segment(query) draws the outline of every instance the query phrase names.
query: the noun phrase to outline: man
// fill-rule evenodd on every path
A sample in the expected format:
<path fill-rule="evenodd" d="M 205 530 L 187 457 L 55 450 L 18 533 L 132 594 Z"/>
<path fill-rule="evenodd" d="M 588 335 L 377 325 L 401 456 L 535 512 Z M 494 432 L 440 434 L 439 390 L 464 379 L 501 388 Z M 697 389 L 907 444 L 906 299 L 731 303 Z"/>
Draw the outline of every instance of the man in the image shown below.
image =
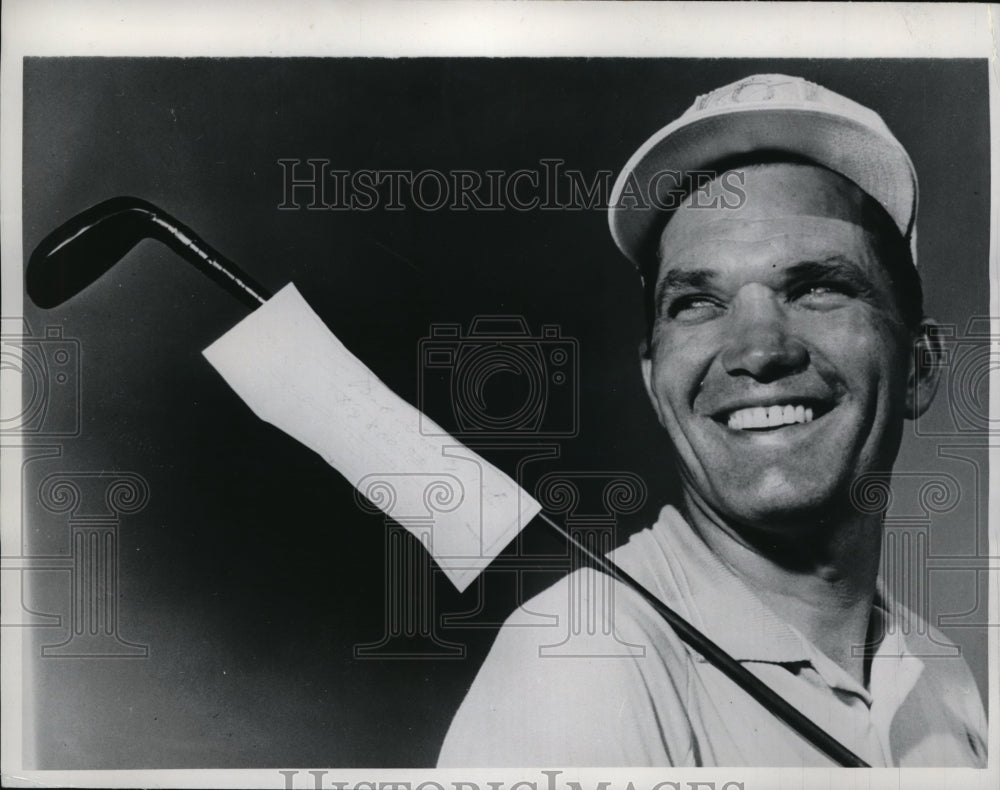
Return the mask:
<path fill-rule="evenodd" d="M 912 256 L 917 182 L 909 157 L 876 114 L 845 98 L 796 77 L 759 74 L 699 98 L 687 113 L 649 139 L 628 162 L 613 191 L 610 223 L 615 242 L 643 273 L 651 328 L 640 366 L 652 405 L 676 448 L 684 500 L 612 554 L 617 563 L 821 727 L 873 766 L 985 765 L 985 717 L 972 675 L 961 658 L 926 660 L 915 654 L 897 623 L 909 613 L 889 597 L 878 580 L 882 513 L 873 512 L 859 493 L 871 476 L 892 469 L 906 418 L 922 414 L 934 397 L 937 367 L 916 362 L 941 352 L 922 312 L 920 286 Z M 612 617 L 618 640 L 644 648 L 627 658 L 608 658 L 580 643 L 575 655 L 559 657 L 540 649 L 553 639 L 544 629 L 505 625 L 452 725 L 440 756 L 440 765 L 705 765 L 796 766 L 830 765 L 830 761 L 685 644 L 635 592 L 616 584 Z M 564 579 L 525 607 L 567 618 L 570 581 Z"/>

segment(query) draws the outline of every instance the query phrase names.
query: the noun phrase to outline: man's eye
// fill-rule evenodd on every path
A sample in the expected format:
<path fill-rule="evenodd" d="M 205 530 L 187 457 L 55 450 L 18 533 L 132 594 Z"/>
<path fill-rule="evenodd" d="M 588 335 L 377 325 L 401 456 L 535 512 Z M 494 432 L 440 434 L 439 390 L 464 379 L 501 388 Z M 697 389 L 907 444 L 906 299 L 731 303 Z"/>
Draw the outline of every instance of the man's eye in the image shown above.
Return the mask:
<path fill-rule="evenodd" d="M 836 283 L 814 283 L 802 287 L 794 291 L 790 295 L 791 300 L 802 303 L 808 306 L 835 306 L 843 303 L 854 295 L 850 287 Z"/>
<path fill-rule="evenodd" d="M 715 298 L 704 295 L 691 295 L 677 298 L 669 304 L 668 317 L 683 320 L 698 320 L 712 317 L 724 309 L 722 304 Z"/>

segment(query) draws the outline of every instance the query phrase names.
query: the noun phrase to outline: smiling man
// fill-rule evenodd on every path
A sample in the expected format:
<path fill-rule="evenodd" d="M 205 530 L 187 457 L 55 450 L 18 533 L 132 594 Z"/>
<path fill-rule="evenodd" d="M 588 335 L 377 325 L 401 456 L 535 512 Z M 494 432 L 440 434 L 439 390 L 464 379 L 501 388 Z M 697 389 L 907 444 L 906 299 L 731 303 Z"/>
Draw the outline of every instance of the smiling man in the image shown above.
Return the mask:
<path fill-rule="evenodd" d="M 936 367 L 915 362 L 941 352 L 923 314 L 920 284 L 911 252 L 917 182 L 909 157 L 876 114 L 845 98 L 793 76 L 757 75 L 700 97 L 685 115 L 656 134 L 637 151 L 618 178 L 610 216 L 612 236 L 643 276 L 650 325 L 640 364 L 652 406 L 676 449 L 684 500 L 612 554 L 616 562 L 815 722 L 873 766 L 985 766 L 985 714 L 972 676 L 962 658 L 924 659 L 908 644 L 901 621 L 915 616 L 887 596 L 879 580 L 882 515 L 859 506 L 855 493 L 867 474 L 891 471 L 906 418 L 925 411 L 934 396 Z M 829 760 L 693 651 L 632 590 L 615 585 L 613 624 L 618 641 L 638 647 L 629 657 L 604 657 L 598 632 L 572 656 L 552 654 L 546 629 L 505 625 L 450 729 L 440 760 L 441 765 L 707 765 L 792 766 L 830 765 Z M 570 618 L 572 580 L 565 580 L 525 605 L 530 611 Z M 655 191 L 668 183 L 690 185 L 685 193 Z"/>

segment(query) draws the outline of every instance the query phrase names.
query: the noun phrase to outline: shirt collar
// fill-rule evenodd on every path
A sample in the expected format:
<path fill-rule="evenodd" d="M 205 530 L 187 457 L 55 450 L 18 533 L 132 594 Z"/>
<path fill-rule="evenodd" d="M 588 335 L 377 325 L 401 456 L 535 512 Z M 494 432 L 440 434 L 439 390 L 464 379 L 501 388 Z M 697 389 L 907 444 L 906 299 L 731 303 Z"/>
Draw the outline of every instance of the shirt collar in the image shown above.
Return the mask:
<path fill-rule="evenodd" d="M 849 675 L 846 671 L 818 649 L 813 646 L 812 666 L 828 687 L 853 693 L 871 707 L 875 698 L 882 699 L 884 708 L 895 710 L 913 687 L 923 670 L 923 662 L 911 652 L 899 627 L 901 615 L 897 603 L 883 597 L 881 585 L 876 591 L 869 629 L 869 643 L 855 649 L 869 655 L 874 648 L 869 669 L 869 683 L 867 688 Z"/>
<path fill-rule="evenodd" d="M 880 577 L 878 583 L 871 632 L 882 637 L 871 664 L 869 685 L 873 696 L 885 703 L 886 710 L 891 711 L 899 707 L 916 684 L 924 669 L 924 662 L 918 657 L 919 649 L 913 650 L 906 636 L 907 632 L 915 633 L 904 627 L 916 617 L 894 599 L 886 588 L 884 579 Z"/>
<path fill-rule="evenodd" d="M 628 561 L 628 569 L 649 589 L 740 662 L 789 663 L 809 663 L 829 686 L 855 692 L 871 705 L 871 697 L 867 691 L 793 627 L 784 621 L 715 555 L 674 507 L 665 506 L 650 532 L 656 549 L 643 546 L 630 553 L 631 542 L 614 554 Z M 880 578 L 876 591 L 871 632 L 882 636 L 873 660 L 871 688 L 878 688 L 877 680 L 900 666 L 905 659 L 907 680 L 915 681 L 923 663 L 909 650 L 901 628 L 903 614 L 901 606 L 890 597 Z M 669 574 L 661 573 L 664 563 L 671 569 Z"/>
<path fill-rule="evenodd" d="M 636 535 L 630 543 L 615 552 L 616 559 L 627 560 L 626 568 L 643 584 L 737 660 L 790 663 L 811 661 L 812 652 L 801 635 L 781 619 L 713 553 L 674 507 L 667 506 L 662 509 L 658 520 L 648 532 L 654 539 L 656 556 L 651 556 L 649 547 L 640 545 Z M 664 564 L 669 567 L 670 573 L 661 573 Z"/>

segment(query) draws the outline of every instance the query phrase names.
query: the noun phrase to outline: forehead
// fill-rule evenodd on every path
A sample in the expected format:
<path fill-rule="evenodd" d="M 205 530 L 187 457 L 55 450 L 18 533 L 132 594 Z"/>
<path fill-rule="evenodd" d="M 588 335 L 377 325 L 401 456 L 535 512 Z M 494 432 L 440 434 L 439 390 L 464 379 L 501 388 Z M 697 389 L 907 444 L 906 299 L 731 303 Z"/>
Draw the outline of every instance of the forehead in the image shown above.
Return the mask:
<path fill-rule="evenodd" d="M 798 164 L 768 164 L 732 171 L 711 181 L 701 193 L 690 196 L 665 226 L 660 241 L 661 271 L 687 265 L 753 268 L 754 262 L 762 262 L 772 267 L 805 259 L 838 255 L 877 265 L 872 254 L 873 242 L 870 199 L 850 181 L 823 168 Z M 741 184 L 739 191 L 733 191 L 732 184 Z"/>

